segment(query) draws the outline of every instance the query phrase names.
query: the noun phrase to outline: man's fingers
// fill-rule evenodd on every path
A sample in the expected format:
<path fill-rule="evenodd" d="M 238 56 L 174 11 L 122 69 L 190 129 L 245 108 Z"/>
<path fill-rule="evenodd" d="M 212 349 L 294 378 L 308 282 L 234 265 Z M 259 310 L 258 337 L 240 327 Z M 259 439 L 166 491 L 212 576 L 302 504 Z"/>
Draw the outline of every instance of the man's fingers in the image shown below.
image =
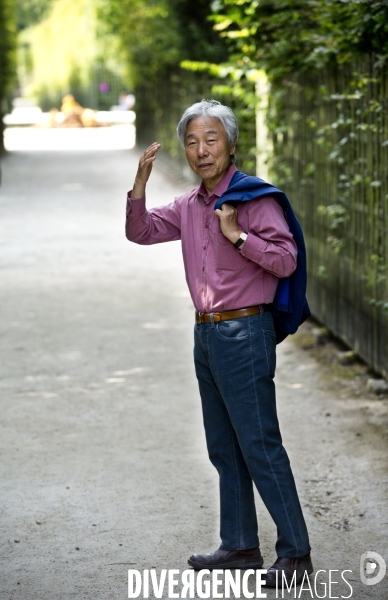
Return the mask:
<path fill-rule="evenodd" d="M 141 157 L 139 161 L 139 166 L 140 170 L 146 169 L 150 167 L 155 159 L 155 155 L 158 150 L 160 149 L 161 145 L 161 144 L 155 142 L 145 150 Z"/>
<path fill-rule="evenodd" d="M 152 145 L 147 148 L 143 155 L 145 159 L 151 158 L 149 157 L 154 156 L 161 146 L 159 143 L 155 142 Z"/>
<path fill-rule="evenodd" d="M 146 165 L 151 162 L 155 160 L 156 156 L 152 155 L 154 156 L 144 157 L 141 161 L 141 163 L 144 165 Z"/>
<path fill-rule="evenodd" d="M 143 198 L 145 194 L 145 188 L 152 170 L 152 166 L 155 159 L 155 155 L 161 146 L 161 144 L 154 142 L 143 152 L 139 159 L 138 168 L 132 193 L 133 193 L 133 198 Z"/>
<path fill-rule="evenodd" d="M 232 215 L 238 211 L 233 207 L 232 206 L 225 203 L 223 203 L 221 209 L 217 209 L 214 211 L 218 218 L 223 218 Z"/>

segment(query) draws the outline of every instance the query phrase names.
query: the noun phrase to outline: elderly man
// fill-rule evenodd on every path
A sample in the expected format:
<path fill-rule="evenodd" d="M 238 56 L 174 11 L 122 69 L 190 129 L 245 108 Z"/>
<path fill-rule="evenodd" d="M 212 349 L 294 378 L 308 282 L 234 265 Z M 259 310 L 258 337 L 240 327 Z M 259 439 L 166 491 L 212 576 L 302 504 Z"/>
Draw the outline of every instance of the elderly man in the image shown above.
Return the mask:
<path fill-rule="evenodd" d="M 276 551 L 278 558 L 265 577 L 268 586 L 275 586 L 277 577 L 300 582 L 306 572 L 313 572 L 308 535 L 288 457 L 282 443 L 276 409 L 274 378 L 276 358 L 276 337 L 272 312 L 272 305 L 280 278 L 288 278 L 296 270 L 298 249 L 280 204 L 273 196 L 266 195 L 233 205 L 221 201 L 240 174 L 234 165 L 235 148 L 238 135 L 237 121 L 231 109 L 215 101 L 202 100 L 186 110 L 176 128 L 190 167 L 202 180 L 200 186 L 176 199 L 169 205 L 147 211 L 145 200 L 147 182 L 160 144 L 154 142 L 141 157 L 133 188 L 128 194 L 126 229 L 127 239 L 140 244 L 152 244 L 181 239 L 187 281 L 196 312 L 194 358 L 201 399 L 209 458 L 219 473 L 221 518 L 220 530 L 221 546 L 211 554 L 193 554 L 187 562 L 195 569 L 262 568 L 263 560 L 260 551 L 252 481 L 277 527 Z M 256 178 L 246 178 L 268 185 Z M 249 198 L 242 193 L 240 200 Z"/>

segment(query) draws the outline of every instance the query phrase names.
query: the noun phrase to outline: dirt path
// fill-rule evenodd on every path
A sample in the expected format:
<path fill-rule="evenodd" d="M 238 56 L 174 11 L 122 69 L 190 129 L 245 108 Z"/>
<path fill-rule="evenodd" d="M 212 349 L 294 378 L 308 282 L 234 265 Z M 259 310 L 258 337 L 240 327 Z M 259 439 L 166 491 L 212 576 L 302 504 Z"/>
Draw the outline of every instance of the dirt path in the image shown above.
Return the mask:
<path fill-rule="evenodd" d="M 218 544 L 218 505 L 217 476 L 207 458 L 196 382 L 192 364 L 192 306 L 186 287 L 178 242 L 145 249 L 126 242 L 124 235 L 125 191 L 130 187 L 137 164 L 137 151 L 84 152 L 14 152 L 3 161 L 3 186 L 0 191 L 1 311 L 0 513 L 1 517 L 0 598 L 29 600 L 78 599 L 108 600 L 128 598 L 127 569 L 187 569 L 187 557 L 193 552 L 212 551 Z M 279 346 L 277 378 L 279 411 L 285 445 L 289 452 L 310 531 L 315 569 L 324 569 L 319 581 L 328 582 L 328 569 L 334 569 L 331 595 L 318 586 L 320 597 L 349 597 L 349 588 L 339 574 L 349 568 L 346 578 L 353 587 L 352 599 L 388 598 L 388 577 L 374 587 L 361 584 L 359 573 L 360 555 L 370 549 L 388 559 L 387 528 L 387 401 L 372 398 L 332 375 L 301 342 L 289 339 Z M 185 187 L 155 170 L 149 189 L 149 205 L 167 203 Z M 275 528 L 258 499 L 261 541 L 266 567 L 273 563 Z M 306 590 L 299 597 L 312 598 Z"/>

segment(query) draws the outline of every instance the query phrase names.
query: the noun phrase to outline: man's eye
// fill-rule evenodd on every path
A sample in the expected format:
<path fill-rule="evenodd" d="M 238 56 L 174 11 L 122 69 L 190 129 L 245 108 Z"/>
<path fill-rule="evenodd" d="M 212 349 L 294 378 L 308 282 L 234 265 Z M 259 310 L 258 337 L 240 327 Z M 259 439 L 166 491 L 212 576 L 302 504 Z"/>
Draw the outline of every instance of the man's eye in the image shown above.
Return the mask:
<path fill-rule="evenodd" d="M 217 141 L 214 139 L 208 139 L 208 143 L 213 142 Z"/>

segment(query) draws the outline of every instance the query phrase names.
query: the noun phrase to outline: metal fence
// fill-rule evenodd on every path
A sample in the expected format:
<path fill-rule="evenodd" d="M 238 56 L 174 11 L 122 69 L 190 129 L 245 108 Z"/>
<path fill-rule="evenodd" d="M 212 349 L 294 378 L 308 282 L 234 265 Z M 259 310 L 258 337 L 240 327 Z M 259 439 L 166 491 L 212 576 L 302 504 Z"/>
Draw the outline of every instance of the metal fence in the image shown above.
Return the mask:
<path fill-rule="evenodd" d="M 388 106 L 388 80 L 386 72 L 374 76 L 371 62 L 364 62 L 351 68 L 327 71 L 319 77 L 305 77 L 284 83 L 287 90 L 283 97 L 283 128 L 280 124 L 275 137 L 276 170 L 302 224 L 306 238 L 309 277 L 308 296 L 313 314 L 378 372 L 388 376 Z"/>

